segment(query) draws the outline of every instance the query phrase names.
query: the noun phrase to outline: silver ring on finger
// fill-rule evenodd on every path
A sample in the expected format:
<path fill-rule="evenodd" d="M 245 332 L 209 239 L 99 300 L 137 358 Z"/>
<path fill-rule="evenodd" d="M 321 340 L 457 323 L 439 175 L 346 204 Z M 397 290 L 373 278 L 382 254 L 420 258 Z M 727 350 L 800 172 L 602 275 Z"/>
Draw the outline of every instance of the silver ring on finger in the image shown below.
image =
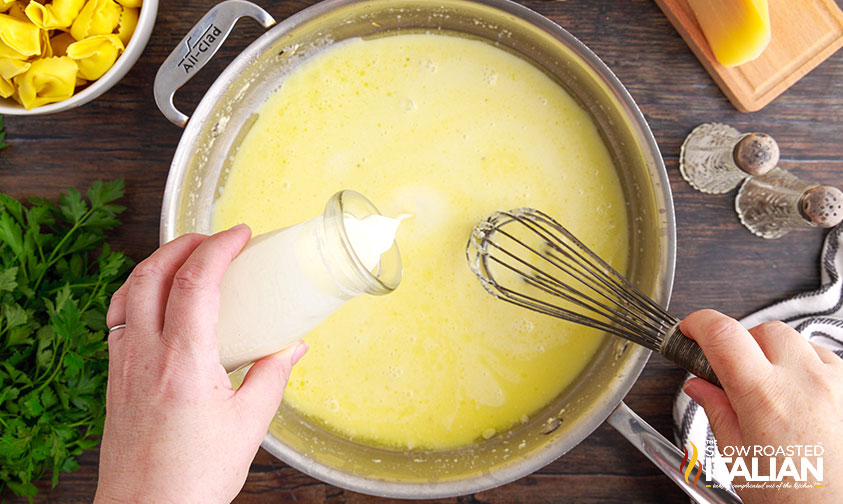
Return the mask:
<path fill-rule="evenodd" d="M 125 323 L 121 324 L 118 324 L 112 327 L 110 327 L 108 328 L 108 332 L 109 334 L 113 332 L 121 329 L 125 329 L 127 327 Z"/>

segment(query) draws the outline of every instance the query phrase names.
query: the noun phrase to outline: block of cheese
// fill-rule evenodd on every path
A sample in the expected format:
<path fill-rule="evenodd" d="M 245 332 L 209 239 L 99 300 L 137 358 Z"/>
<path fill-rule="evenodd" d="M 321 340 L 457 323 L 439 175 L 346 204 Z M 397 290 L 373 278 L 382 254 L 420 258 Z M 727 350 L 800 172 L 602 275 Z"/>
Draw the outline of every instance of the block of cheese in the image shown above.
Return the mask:
<path fill-rule="evenodd" d="M 770 43 L 757 59 L 736 67 L 726 67 L 718 62 L 687 0 L 654 0 L 730 101 L 742 112 L 753 112 L 763 108 L 819 65 L 843 46 L 843 13 L 835 0 L 768 0 L 770 23 L 772 33 Z"/>
<path fill-rule="evenodd" d="M 764 51 L 771 39 L 771 27 L 767 0 L 688 0 L 689 5 L 693 11 L 709 45 L 717 60 L 723 65 L 729 67 L 736 66 L 754 60 Z"/>

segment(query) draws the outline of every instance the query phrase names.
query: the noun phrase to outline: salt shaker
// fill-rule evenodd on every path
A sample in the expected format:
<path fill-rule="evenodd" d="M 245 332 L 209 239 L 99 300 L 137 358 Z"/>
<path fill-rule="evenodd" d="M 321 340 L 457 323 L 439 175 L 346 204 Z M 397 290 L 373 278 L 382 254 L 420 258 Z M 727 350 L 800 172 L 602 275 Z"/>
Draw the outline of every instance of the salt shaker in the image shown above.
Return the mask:
<path fill-rule="evenodd" d="M 747 177 L 763 175 L 776 167 L 779 159 L 779 148 L 774 139 L 768 135 L 761 133 L 751 133 L 743 134 L 731 126 L 718 123 L 705 123 L 696 127 L 686 138 L 681 148 L 679 165 L 682 176 L 692 186 L 700 192 L 718 194 L 725 193 L 736 187 Z"/>
<path fill-rule="evenodd" d="M 806 227 L 831 228 L 843 221 L 843 193 L 838 188 L 806 182 L 779 167 L 763 175 L 746 179 L 736 197 L 735 208 L 743 225 L 758 236 L 769 239 L 778 238 L 795 228 Z"/>

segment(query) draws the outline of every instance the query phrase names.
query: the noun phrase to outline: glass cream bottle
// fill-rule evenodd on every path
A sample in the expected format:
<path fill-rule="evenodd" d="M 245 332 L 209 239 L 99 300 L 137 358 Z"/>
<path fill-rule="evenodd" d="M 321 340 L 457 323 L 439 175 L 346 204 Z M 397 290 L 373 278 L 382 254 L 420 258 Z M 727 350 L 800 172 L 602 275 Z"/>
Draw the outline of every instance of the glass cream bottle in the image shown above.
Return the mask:
<path fill-rule="evenodd" d="M 362 294 L 383 295 L 392 292 L 400 283 L 402 270 L 400 254 L 394 240 L 399 220 L 383 217 L 369 200 L 357 192 L 346 190 L 331 196 L 322 214 L 302 223 L 254 237 L 231 263 L 221 282 L 221 299 L 218 326 L 218 347 L 221 363 L 229 373 L 262 357 L 279 351 L 311 331 L 349 300 Z"/>

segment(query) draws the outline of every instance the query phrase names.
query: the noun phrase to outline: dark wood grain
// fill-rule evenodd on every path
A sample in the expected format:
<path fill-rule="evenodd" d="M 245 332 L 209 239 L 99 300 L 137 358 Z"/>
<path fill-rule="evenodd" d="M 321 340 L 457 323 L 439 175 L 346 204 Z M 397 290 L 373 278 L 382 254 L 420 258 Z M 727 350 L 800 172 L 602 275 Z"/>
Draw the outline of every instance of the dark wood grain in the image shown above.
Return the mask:
<path fill-rule="evenodd" d="M 734 110 L 651 0 L 579 0 L 522 2 L 556 21 L 592 48 L 624 82 L 647 118 L 666 160 L 676 204 L 679 251 L 672 311 L 681 317 L 700 307 L 715 308 L 737 317 L 800 291 L 816 287 L 819 281 L 817 261 L 824 233 L 820 230 L 802 229 L 773 242 L 755 238 L 741 227 L 733 210 L 733 195 L 709 196 L 694 191 L 678 176 L 677 159 L 683 137 L 699 122 L 726 121 L 742 131 L 761 131 L 773 135 L 781 145 L 782 166 L 805 178 L 841 186 L 843 120 L 843 51 L 835 55 L 762 111 L 744 115 Z M 137 259 L 150 254 L 157 246 L 160 207 L 167 171 L 181 132 L 156 110 L 151 93 L 155 71 L 174 45 L 213 3 L 205 0 L 162 1 L 158 21 L 146 52 L 128 75 L 106 95 L 82 108 L 44 117 L 5 119 L 11 148 L 0 153 L 0 190 L 16 196 L 52 196 L 68 186 L 84 186 L 99 178 L 125 177 L 127 186 L 125 223 L 113 240 Z M 494 490 L 444 502 L 686 502 L 685 495 L 618 434 L 604 425 L 567 455 L 529 477 Z M 369 502 L 378 500 L 332 487 L 301 474 L 261 450 L 237 502 Z M 625 401 L 664 435 L 671 436 L 671 401 L 684 373 L 655 355 Z M 261 31 L 253 22 L 241 22 L 219 56 L 178 95 L 181 108 L 192 108 L 219 71 Z M 82 503 L 91 501 L 96 486 L 97 453 L 86 454 L 77 473 L 64 475 L 57 489 L 42 484 L 38 502 Z M 279 20 L 290 15 L 312 2 L 257 0 Z"/>

